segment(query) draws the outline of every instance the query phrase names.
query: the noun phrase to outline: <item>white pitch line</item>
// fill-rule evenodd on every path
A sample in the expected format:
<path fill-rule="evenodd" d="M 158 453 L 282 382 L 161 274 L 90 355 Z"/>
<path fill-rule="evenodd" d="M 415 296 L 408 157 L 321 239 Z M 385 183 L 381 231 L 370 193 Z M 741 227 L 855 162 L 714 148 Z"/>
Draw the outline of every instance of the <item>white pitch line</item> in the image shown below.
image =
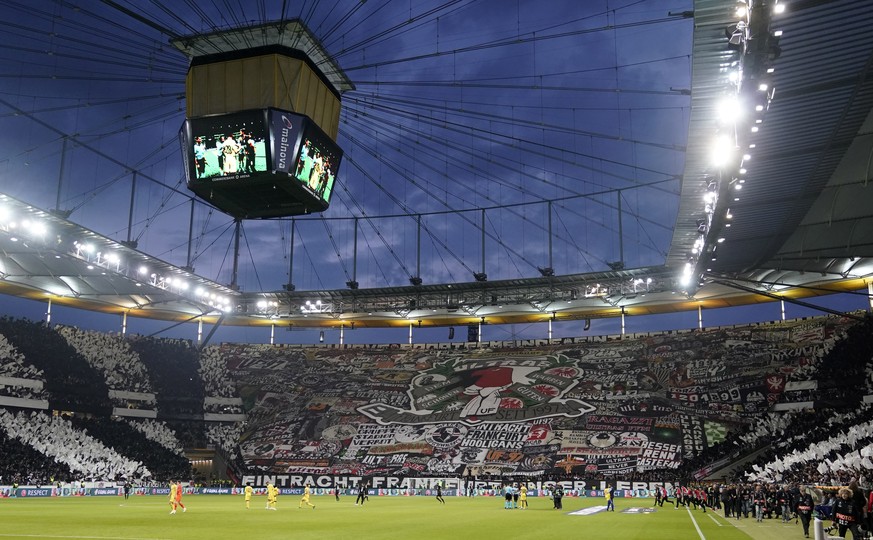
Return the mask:
<path fill-rule="evenodd" d="M 723 525 L 713 516 L 711 512 L 710 511 L 707 515 L 717 526 L 722 527 Z"/>
<path fill-rule="evenodd" d="M 691 512 L 690 508 L 686 506 L 686 509 L 690 518 L 691 518 L 693 524 L 698 533 L 701 540 L 706 540 L 706 539 L 699 526 L 696 520 Z"/>
<path fill-rule="evenodd" d="M 77 539 L 100 540 L 168 540 L 170 539 L 152 538 L 124 537 L 87 536 L 71 535 L 57 535 L 35 534 L 12 534 L 0 533 L 0 537 L 48 538 L 67 539 Z"/>

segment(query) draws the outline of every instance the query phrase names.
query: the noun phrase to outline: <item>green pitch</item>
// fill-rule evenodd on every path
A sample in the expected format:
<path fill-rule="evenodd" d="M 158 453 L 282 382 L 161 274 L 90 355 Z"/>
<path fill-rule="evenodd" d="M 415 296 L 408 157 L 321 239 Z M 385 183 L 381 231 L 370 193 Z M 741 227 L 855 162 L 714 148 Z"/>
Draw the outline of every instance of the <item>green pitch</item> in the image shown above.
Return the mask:
<path fill-rule="evenodd" d="M 384 539 L 470 540 L 496 539 L 595 538 L 599 540 L 745 540 L 752 538 L 759 540 L 803 538 L 799 524 L 758 523 L 753 520 L 728 521 L 714 512 L 704 513 L 665 506 L 652 513 L 632 514 L 622 512 L 632 508 L 651 509 L 652 499 L 616 500 L 617 512 L 600 512 L 589 515 L 570 515 L 575 511 L 605 504 L 602 498 L 564 498 L 564 511 L 552 510 L 552 501 L 546 498 L 531 498 L 527 510 L 504 510 L 502 499 L 494 497 L 461 498 L 447 497 L 444 506 L 431 497 L 371 497 L 363 507 L 354 505 L 354 497 L 345 496 L 338 502 L 328 496 L 312 497 L 316 509 L 298 509 L 299 496 L 279 496 L 277 511 L 265 511 L 265 497 L 255 497 L 247 511 L 242 496 L 217 496 L 202 495 L 183 498 L 188 512 L 170 515 L 166 498 L 157 496 L 122 497 L 99 497 L 52 499 L 0 499 L 0 539 L 198 540 L 249 539 L 255 540 L 288 539 L 349 539 L 353 540 Z"/>

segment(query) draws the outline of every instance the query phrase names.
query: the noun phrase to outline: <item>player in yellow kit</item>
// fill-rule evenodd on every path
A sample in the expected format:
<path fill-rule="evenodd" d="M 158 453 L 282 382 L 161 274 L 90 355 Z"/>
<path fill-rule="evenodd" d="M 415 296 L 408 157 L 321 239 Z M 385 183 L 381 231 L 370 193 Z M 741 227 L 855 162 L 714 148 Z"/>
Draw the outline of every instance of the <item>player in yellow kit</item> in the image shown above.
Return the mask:
<path fill-rule="evenodd" d="M 519 508 L 524 509 L 528 508 L 527 495 L 528 490 L 526 482 L 523 482 L 519 489 Z"/>
<path fill-rule="evenodd" d="M 276 506 L 278 494 L 278 489 L 273 484 L 269 483 L 267 485 L 267 504 L 266 508 L 269 510 L 276 510 Z"/>
<path fill-rule="evenodd" d="M 170 491 L 169 492 L 169 503 L 171 507 L 171 511 L 170 514 L 176 514 L 176 504 L 175 493 L 176 487 L 175 482 L 171 480 L 169 486 Z"/>
<path fill-rule="evenodd" d="M 247 483 L 247 484 L 244 490 L 245 503 L 246 509 L 250 509 L 251 498 L 252 498 L 253 493 L 253 489 L 251 485 L 251 483 Z"/>
<path fill-rule="evenodd" d="M 313 509 L 315 509 L 315 505 L 310 502 L 311 489 L 309 483 L 307 483 L 304 488 L 304 492 L 299 504 L 299 508 L 303 508 L 302 507 L 304 503 L 309 506 Z"/>

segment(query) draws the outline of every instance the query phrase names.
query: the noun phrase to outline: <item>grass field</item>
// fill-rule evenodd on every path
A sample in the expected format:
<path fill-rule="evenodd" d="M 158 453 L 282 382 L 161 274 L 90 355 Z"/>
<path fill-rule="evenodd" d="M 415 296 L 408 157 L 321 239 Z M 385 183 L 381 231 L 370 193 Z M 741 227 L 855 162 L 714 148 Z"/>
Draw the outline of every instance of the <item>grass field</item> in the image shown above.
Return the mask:
<path fill-rule="evenodd" d="M 0 539 L 200 540 L 245 539 L 263 540 L 280 539 L 406 539 L 449 540 L 594 538 L 601 540 L 741 540 L 782 540 L 803 537 L 800 525 L 766 521 L 759 525 L 752 520 L 728 520 L 714 512 L 704 513 L 665 506 L 652 513 L 640 514 L 624 513 L 631 508 L 651 508 L 652 499 L 616 499 L 617 512 L 571 515 L 575 511 L 605 504 L 602 498 L 565 498 L 563 511 L 552 510 L 552 501 L 546 498 L 531 498 L 528 510 L 503 510 L 503 499 L 492 497 L 464 498 L 446 497 L 446 505 L 441 505 L 431 497 L 371 497 L 364 507 L 354 506 L 354 497 L 344 497 L 338 502 L 328 496 L 312 497 L 316 509 L 298 509 L 299 497 L 279 497 L 278 511 L 266 511 L 264 497 L 254 497 L 250 510 L 246 510 L 242 496 L 185 496 L 188 512 L 170 515 L 166 498 L 157 496 L 122 497 L 101 497 L 46 499 L 0 499 Z"/>

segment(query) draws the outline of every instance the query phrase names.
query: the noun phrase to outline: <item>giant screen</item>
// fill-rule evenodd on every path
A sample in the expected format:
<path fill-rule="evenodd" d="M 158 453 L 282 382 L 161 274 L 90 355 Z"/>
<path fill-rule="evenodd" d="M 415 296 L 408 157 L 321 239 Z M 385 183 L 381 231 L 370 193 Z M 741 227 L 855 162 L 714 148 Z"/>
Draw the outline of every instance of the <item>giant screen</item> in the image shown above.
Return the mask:
<path fill-rule="evenodd" d="M 322 211 L 328 208 L 342 154 L 341 149 L 307 116 L 272 108 L 267 108 L 187 119 L 180 132 L 180 137 L 189 188 L 201 198 L 233 216 L 247 218 L 288 216 Z"/>

